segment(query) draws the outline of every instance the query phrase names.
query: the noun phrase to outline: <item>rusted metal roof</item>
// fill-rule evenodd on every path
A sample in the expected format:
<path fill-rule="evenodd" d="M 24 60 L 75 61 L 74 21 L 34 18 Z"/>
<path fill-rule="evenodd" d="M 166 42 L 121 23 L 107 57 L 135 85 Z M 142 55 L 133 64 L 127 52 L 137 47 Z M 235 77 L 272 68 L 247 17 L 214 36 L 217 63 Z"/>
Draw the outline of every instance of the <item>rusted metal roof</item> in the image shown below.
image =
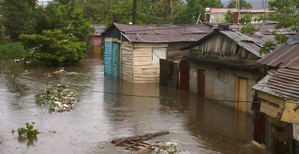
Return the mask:
<path fill-rule="evenodd" d="M 299 100 L 299 69 L 297 68 L 282 68 L 275 71 L 270 71 L 272 72 L 254 86 L 253 89 L 261 91 L 280 97 L 297 101 Z"/>
<path fill-rule="evenodd" d="M 258 63 L 260 63 L 268 66 L 277 67 L 295 67 L 299 66 L 299 33 L 297 33 L 297 34 L 291 37 L 288 41 L 288 43 L 281 46 L 276 49 L 271 53 L 259 60 Z"/>
<path fill-rule="evenodd" d="M 126 39 L 131 42 L 135 42 L 158 43 L 180 42 L 192 42 L 196 41 L 200 39 L 211 32 L 212 32 L 212 30 L 211 26 L 203 24 L 201 25 L 130 25 L 120 24 L 114 23 L 113 25 L 117 28 Z"/>

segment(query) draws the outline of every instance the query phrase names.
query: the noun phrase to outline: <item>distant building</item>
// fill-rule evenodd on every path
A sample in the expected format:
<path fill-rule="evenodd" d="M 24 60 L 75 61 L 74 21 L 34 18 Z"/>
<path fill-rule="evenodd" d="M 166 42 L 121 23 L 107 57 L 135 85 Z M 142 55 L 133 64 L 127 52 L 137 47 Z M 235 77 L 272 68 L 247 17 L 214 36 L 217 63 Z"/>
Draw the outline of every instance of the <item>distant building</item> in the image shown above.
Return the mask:
<path fill-rule="evenodd" d="M 255 99 L 255 103 L 253 104 L 254 114 L 254 133 L 253 139 L 255 143 L 266 147 L 266 150 L 272 153 L 299 154 L 299 31 L 296 35 L 291 37 L 288 42 L 275 50 L 271 53 L 260 60 L 258 62 L 266 66 L 269 74 L 256 84 L 253 88 L 256 92 Z"/>
<path fill-rule="evenodd" d="M 103 25 L 91 25 L 93 26 L 95 30 L 94 37 L 92 38 L 93 52 L 96 55 L 100 55 L 101 57 L 102 53 L 102 39 L 101 35 L 105 30 L 105 26 Z"/>
<path fill-rule="evenodd" d="M 211 23 L 225 23 L 225 14 L 229 11 L 230 11 L 234 14 L 233 16 L 234 20 L 233 21 L 234 23 L 238 23 L 238 19 L 240 19 L 247 14 L 251 15 L 252 17 L 252 23 L 259 23 L 261 22 L 260 18 L 262 15 L 263 17 L 265 13 L 268 14 L 274 13 L 274 11 L 271 11 L 267 9 L 259 9 L 258 8 L 252 9 L 241 9 L 240 12 L 240 18 L 238 12 L 238 10 L 237 9 L 227 8 L 209 8 L 211 9 L 206 9 L 206 22 Z"/>
<path fill-rule="evenodd" d="M 180 49 L 191 44 L 200 39 L 211 32 L 211 26 L 207 25 L 184 25 L 180 26 L 174 25 L 133 25 L 117 24 L 115 23 L 107 29 L 102 35 L 104 38 L 104 72 L 109 75 L 122 78 L 123 79 L 130 82 L 140 83 L 159 82 L 160 72 L 160 59 L 179 59 L 189 52 Z"/>

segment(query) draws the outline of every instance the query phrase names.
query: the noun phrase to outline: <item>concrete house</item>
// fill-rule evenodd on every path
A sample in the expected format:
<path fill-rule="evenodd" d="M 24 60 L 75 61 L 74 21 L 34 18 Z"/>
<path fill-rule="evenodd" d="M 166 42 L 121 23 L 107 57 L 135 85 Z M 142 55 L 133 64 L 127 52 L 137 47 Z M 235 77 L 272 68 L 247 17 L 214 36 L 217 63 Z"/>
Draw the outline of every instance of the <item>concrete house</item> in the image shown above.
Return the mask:
<path fill-rule="evenodd" d="M 233 18 L 240 18 L 240 19 L 246 15 L 248 15 L 247 14 L 252 16 L 252 20 L 251 23 L 254 24 L 259 23 L 261 22 L 260 17 L 264 15 L 266 13 L 267 15 L 272 14 L 275 12 L 268 9 L 266 10 L 261 8 L 243 9 L 240 10 L 240 17 L 237 9 L 229 8 L 207 8 L 206 11 L 205 15 L 206 17 L 206 22 L 213 23 L 226 23 L 225 18 L 225 14 L 229 11 L 230 11 L 235 14 L 234 15 Z M 238 23 L 238 21 L 234 22 L 237 23 Z"/>
<path fill-rule="evenodd" d="M 288 154 L 299 153 L 299 81 L 299 31 L 297 34 L 289 39 L 287 43 L 278 48 L 268 55 L 258 61 L 260 63 L 265 65 L 269 71 L 268 70 L 268 75 L 258 82 L 253 88 L 256 92 L 255 99 L 255 103 L 253 104 L 254 114 L 254 132 L 253 140 L 256 144 L 264 147 L 271 153 L 284 153 Z"/>
<path fill-rule="evenodd" d="M 263 44 L 268 40 L 275 41 L 272 35 L 267 36 L 260 33 L 258 38 L 255 34 L 250 36 L 243 34 L 236 30 L 232 30 L 226 25 L 220 25 L 219 29 L 215 29 L 215 30 L 192 45 L 183 49 L 190 49 L 190 55 L 185 55 L 180 63 L 180 78 L 179 85 L 180 89 L 188 90 L 201 96 L 215 100 L 219 100 L 239 110 L 246 112 L 250 112 L 251 104 L 254 94 L 251 88 L 256 84 L 258 80 L 262 78 L 262 73 L 264 68 L 262 64 L 257 64 L 256 61 L 262 57 L 259 51 Z"/>
<path fill-rule="evenodd" d="M 211 27 L 208 25 L 183 25 L 179 26 L 175 25 L 133 25 L 117 24 L 115 23 L 107 29 L 102 35 L 104 38 L 104 72 L 106 74 L 121 78 L 130 82 L 140 83 L 159 82 L 160 66 L 160 59 L 165 59 L 174 58 L 179 59 L 184 55 L 188 54 L 188 50 L 180 50 L 180 49 L 193 43 L 211 32 Z"/>

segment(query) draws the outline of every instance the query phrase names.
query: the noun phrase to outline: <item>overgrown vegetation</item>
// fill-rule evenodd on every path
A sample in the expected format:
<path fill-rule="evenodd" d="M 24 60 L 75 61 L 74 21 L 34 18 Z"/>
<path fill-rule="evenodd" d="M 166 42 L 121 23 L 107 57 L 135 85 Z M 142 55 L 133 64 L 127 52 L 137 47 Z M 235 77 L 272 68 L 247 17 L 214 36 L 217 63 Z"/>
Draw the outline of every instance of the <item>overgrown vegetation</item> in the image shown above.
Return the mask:
<path fill-rule="evenodd" d="M 288 39 L 288 37 L 282 34 L 277 34 L 276 32 L 275 37 L 276 41 L 280 44 L 285 43 Z"/>
<path fill-rule="evenodd" d="M 58 65 L 67 64 L 75 62 L 86 56 L 85 49 L 86 51 L 86 43 L 78 40 L 75 36 L 65 34 L 60 30 L 46 30 L 39 34 L 26 34 L 21 36 L 21 39 L 25 47 L 28 51 L 26 55 L 26 59 L 49 64 Z"/>
<path fill-rule="evenodd" d="M 225 15 L 225 21 L 228 23 L 233 23 L 233 14 L 229 9 Z"/>
<path fill-rule="evenodd" d="M 27 138 L 36 137 L 39 133 L 40 132 L 36 129 L 34 129 L 34 127 L 35 123 L 33 122 L 29 123 L 26 123 L 25 129 L 24 127 L 22 127 L 17 129 L 17 131 L 19 136 L 26 136 Z"/>
<path fill-rule="evenodd" d="M 11 43 L 6 43 L 0 44 L 0 59 L 10 59 L 23 58 L 26 52 L 22 44 L 23 43 L 18 42 L 18 43 L 9 42 Z"/>
<path fill-rule="evenodd" d="M 245 14 L 244 16 L 240 18 L 239 22 L 242 24 L 250 24 L 252 20 L 252 15 L 248 14 Z"/>
<path fill-rule="evenodd" d="M 270 53 L 271 50 L 275 49 L 276 45 L 271 41 L 268 41 L 264 43 L 262 47 L 261 47 L 259 51 L 261 55 L 264 54 Z"/>
<path fill-rule="evenodd" d="M 248 25 L 244 26 L 240 29 L 241 33 L 246 34 L 248 34 L 253 35 L 257 30 L 258 32 L 258 27 L 257 29 L 254 25 L 250 24 L 246 24 Z"/>

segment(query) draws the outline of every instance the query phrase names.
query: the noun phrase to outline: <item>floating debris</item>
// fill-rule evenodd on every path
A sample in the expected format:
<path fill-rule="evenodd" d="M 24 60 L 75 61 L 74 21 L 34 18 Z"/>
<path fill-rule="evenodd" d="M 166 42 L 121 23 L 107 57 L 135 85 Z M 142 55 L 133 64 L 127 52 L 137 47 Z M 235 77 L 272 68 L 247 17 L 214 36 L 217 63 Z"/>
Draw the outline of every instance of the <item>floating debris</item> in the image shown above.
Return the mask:
<path fill-rule="evenodd" d="M 157 153 L 166 152 L 170 154 L 174 154 L 176 151 L 176 146 L 172 145 L 167 145 L 163 146 L 168 148 L 158 147 L 160 146 L 159 145 L 155 145 L 144 142 L 145 141 L 151 139 L 155 137 L 165 135 L 170 133 L 167 131 L 162 131 L 160 132 L 152 133 L 139 136 L 135 136 L 119 138 L 113 140 L 110 142 L 116 146 L 122 146 L 126 147 L 126 149 L 134 150 L 137 151 L 133 154 L 151 153 L 150 152 L 154 151 Z"/>
<path fill-rule="evenodd" d="M 52 111 L 56 112 L 60 112 L 69 111 L 72 109 L 73 109 L 79 98 L 79 94 L 77 89 L 73 88 L 69 88 L 71 87 L 64 85 L 58 84 L 51 87 L 44 88 L 42 92 L 38 95 L 37 96 L 37 103 L 41 105 L 49 105 L 49 111 L 52 112 Z"/>

